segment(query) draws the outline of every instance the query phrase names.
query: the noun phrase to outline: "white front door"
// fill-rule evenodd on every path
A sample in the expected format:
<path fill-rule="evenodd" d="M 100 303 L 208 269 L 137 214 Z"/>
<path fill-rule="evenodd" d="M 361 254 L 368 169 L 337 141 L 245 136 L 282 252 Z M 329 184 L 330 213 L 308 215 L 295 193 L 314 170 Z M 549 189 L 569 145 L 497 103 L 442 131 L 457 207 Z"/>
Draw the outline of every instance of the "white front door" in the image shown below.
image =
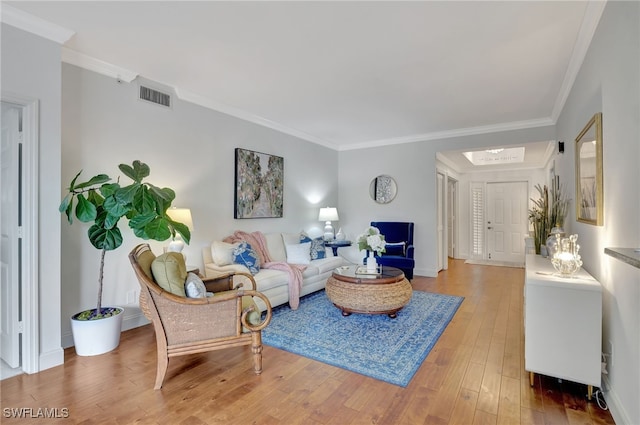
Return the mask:
<path fill-rule="evenodd" d="M 527 204 L 527 182 L 499 182 L 499 183 L 487 183 L 487 255 L 490 260 L 520 263 L 524 263 L 524 239 L 528 231 Z"/>
<path fill-rule="evenodd" d="M 15 368 L 20 367 L 19 312 L 20 301 L 19 292 L 19 237 L 18 233 L 19 221 L 19 193 L 20 189 L 19 166 L 19 147 L 21 135 L 21 107 L 15 106 L 2 102 L 2 124 L 0 162 L 1 166 L 0 179 L 1 186 L 0 233 L 1 296 L 0 309 L 0 353 L 2 358 L 10 367 Z"/>

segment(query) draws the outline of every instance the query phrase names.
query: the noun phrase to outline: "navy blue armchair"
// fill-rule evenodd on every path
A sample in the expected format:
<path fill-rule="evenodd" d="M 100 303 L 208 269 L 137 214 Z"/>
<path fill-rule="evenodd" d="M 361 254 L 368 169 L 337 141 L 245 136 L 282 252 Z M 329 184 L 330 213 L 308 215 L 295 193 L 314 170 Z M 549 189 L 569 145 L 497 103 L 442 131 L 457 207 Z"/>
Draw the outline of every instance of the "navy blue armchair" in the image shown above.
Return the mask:
<path fill-rule="evenodd" d="M 399 268 L 404 272 L 406 278 L 410 281 L 413 277 L 413 270 L 415 266 L 413 238 L 414 230 L 414 222 L 371 222 L 371 226 L 378 228 L 384 237 L 387 244 L 385 248 L 386 252 L 377 257 L 378 264 Z"/>

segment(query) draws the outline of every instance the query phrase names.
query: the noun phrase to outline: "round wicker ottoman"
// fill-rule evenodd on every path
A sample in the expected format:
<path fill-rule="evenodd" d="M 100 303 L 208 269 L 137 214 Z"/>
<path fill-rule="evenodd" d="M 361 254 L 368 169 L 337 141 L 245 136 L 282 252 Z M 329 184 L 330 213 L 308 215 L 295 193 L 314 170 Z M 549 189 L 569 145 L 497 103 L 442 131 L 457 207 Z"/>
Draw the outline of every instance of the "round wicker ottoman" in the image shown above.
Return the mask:
<path fill-rule="evenodd" d="M 347 316 L 353 313 L 378 314 L 386 314 L 391 318 L 395 318 L 398 312 L 410 301 L 412 294 L 412 287 L 401 270 L 391 267 L 383 267 L 381 273 L 373 275 L 359 274 L 358 266 L 345 266 L 336 269 L 327 281 L 325 290 L 328 298 L 334 305 L 342 311 L 342 316 Z"/>

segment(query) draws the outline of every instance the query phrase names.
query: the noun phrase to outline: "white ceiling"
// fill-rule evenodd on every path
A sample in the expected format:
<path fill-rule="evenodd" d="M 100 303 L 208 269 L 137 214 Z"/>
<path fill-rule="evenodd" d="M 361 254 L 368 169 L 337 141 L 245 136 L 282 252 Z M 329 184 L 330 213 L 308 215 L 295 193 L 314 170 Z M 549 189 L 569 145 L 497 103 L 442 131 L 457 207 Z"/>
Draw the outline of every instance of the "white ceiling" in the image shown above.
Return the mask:
<path fill-rule="evenodd" d="M 586 51 L 603 7 L 602 2 L 568 1 L 416 1 L 410 2 L 388 1 L 289 1 L 105 2 L 83 1 L 3 2 L 3 21 L 16 26 L 34 25 L 28 18 L 37 17 L 74 32 L 65 43 L 63 60 L 129 79 L 139 76 L 172 87 L 181 98 L 339 150 L 350 149 L 554 124 Z"/>

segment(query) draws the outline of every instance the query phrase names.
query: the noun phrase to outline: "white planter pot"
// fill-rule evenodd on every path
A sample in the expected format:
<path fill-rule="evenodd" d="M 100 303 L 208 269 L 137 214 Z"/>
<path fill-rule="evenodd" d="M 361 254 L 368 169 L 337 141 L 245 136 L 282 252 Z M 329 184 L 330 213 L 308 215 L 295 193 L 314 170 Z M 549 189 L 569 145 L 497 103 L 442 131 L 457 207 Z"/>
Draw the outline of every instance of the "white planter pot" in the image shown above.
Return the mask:
<path fill-rule="evenodd" d="M 90 356 L 102 354 L 111 351 L 116 348 L 119 344 L 124 309 L 117 307 L 121 312 L 113 316 L 97 320 L 89 320 L 87 321 L 71 319 L 71 325 L 75 348 L 77 355 L 82 356 Z"/>

